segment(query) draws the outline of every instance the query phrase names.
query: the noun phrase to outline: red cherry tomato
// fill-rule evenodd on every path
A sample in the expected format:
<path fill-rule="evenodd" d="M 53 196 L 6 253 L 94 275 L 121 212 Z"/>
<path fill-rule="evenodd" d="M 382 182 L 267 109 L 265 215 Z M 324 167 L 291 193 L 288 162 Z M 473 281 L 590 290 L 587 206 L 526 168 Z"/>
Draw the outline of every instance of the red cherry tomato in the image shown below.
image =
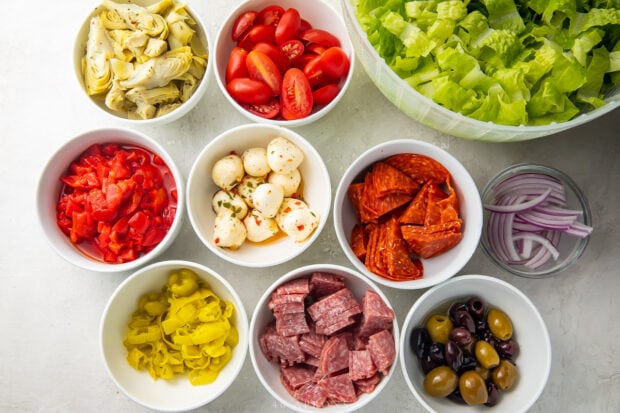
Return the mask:
<path fill-rule="evenodd" d="M 281 104 L 281 112 L 283 117 L 288 120 L 304 118 L 311 113 L 313 105 L 313 101 L 311 88 L 307 78 L 301 70 L 296 68 L 291 68 L 285 73 L 282 85 Z"/>
<path fill-rule="evenodd" d="M 313 101 L 315 105 L 326 105 L 330 103 L 338 94 L 340 90 L 337 84 L 331 83 L 333 84 L 328 84 L 317 89 L 313 93 Z"/>
<path fill-rule="evenodd" d="M 321 54 L 327 50 L 327 47 L 324 46 L 317 43 L 311 43 L 306 46 L 305 50 L 316 54 Z"/>
<path fill-rule="evenodd" d="M 253 50 L 248 53 L 246 60 L 246 64 L 250 78 L 263 82 L 271 89 L 273 97 L 281 93 L 282 86 L 282 77 L 276 65 L 266 54 L 257 50 Z"/>
<path fill-rule="evenodd" d="M 254 25 L 239 41 L 237 45 L 249 51 L 258 43 L 263 42 L 274 44 L 275 42 L 275 27 L 268 25 Z"/>
<path fill-rule="evenodd" d="M 312 88 L 315 89 L 320 86 L 330 83 L 335 83 L 336 79 L 334 79 L 327 75 L 324 71 L 321 64 L 321 55 L 316 55 L 313 59 L 309 60 L 307 64 L 303 67 L 303 72 L 306 76 Z"/>
<path fill-rule="evenodd" d="M 304 53 L 305 48 L 302 42 L 298 40 L 294 39 L 283 43 L 279 46 L 282 51 L 289 61 L 293 61 L 299 57 Z"/>
<path fill-rule="evenodd" d="M 272 44 L 264 42 L 260 42 L 254 46 L 253 50 L 257 50 L 262 52 L 268 56 L 277 66 L 281 74 L 284 74 L 288 68 L 290 64 L 289 60 L 282 50 L 276 46 Z"/>
<path fill-rule="evenodd" d="M 346 53 L 339 47 L 330 47 L 320 55 L 320 65 L 323 71 L 326 75 L 336 79 L 344 77 L 347 75 L 350 67 L 350 61 Z"/>
<path fill-rule="evenodd" d="M 233 99 L 240 103 L 253 104 L 257 105 L 264 104 L 272 98 L 272 92 L 271 88 L 261 81 L 249 78 L 235 78 L 226 85 L 226 89 Z"/>
<path fill-rule="evenodd" d="M 261 104 L 244 104 L 243 107 L 250 112 L 256 115 L 264 118 L 271 119 L 277 116 L 280 112 L 280 105 L 277 98 L 271 98 L 268 102 Z"/>
<path fill-rule="evenodd" d="M 249 11 L 239 15 L 233 24 L 231 36 L 233 41 L 239 40 L 253 25 L 255 20 L 259 13 L 255 11 Z"/>
<path fill-rule="evenodd" d="M 300 33 L 313 28 L 311 24 L 306 20 L 302 18 L 301 20 L 300 29 Z"/>
<path fill-rule="evenodd" d="M 294 39 L 297 37 L 300 31 L 301 23 L 301 18 L 299 12 L 294 8 L 288 8 L 282 15 L 276 27 L 275 36 L 276 44 L 281 44 L 289 40 Z"/>
<path fill-rule="evenodd" d="M 318 55 L 314 53 L 310 52 L 307 52 L 302 54 L 303 55 L 296 57 L 292 62 L 292 66 L 300 68 L 302 71 L 306 65 L 312 60 L 319 56 Z"/>
<path fill-rule="evenodd" d="M 234 78 L 249 77 L 246 64 L 246 60 L 248 53 L 246 50 L 239 47 L 234 47 L 230 54 L 227 65 L 226 69 L 226 73 L 225 78 L 227 84 Z"/>
<path fill-rule="evenodd" d="M 312 43 L 317 43 L 326 47 L 331 47 L 340 46 L 340 40 L 332 34 L 327 31 L 319 29 L 310 29 L 301 33 L 299 37 L 303 40 Z"/>
<path fill-rule="evenodd" d="M 275 5 L 270 5 L 261 10 L 258 15 L 257 20 L 258 24 L 263 24 L 270 25 L 274 27 L 277 25 L 281 17 L 285 11 L 281 6 Z"/>

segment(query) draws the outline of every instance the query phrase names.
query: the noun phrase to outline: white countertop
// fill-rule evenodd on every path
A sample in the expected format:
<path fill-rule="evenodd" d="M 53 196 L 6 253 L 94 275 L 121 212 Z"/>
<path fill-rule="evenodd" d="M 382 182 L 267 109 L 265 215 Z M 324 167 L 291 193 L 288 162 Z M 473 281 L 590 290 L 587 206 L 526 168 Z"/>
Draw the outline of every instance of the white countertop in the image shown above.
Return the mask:
<path fill-rule="evenodd" d="M 128 274 L 101 274 L 78 269 L 57 256 L 42 235 L 35 213 L 35 191 L 41 170 L 49 157 L 65 140 L 89 129 L 126 125 L 101 114 L 82 96 L 72 69 L 73 39 L 82 20 L 98 2 L 62 0 L 51 2 L 38 0 L 33 3 L 4 2 L 0 36 L 3 54 L 0 66 L 0 234 L 0 412 L 135 412 L 144 410 L 119 391 L 107 375 L 100 358 L 98 343 L 99 320 L 108 297 Z M 451 152 L 468 168 L 480 189 L 494 173 L 514 163 L 535 162 L 557 167 L 573 177 L 589 199 L 595 228 L 588 247 L 576 265 L 551 279 L 537 280 L 518 278 L 498 269 L 479 249 L 460 274 L 489 274 L 512 283 L 528 295 L 540 311 L 549 329 L 553 348 L 552 370 L 547 387 L 531 412 L 620 412 L 620 322 L 620 247 L 620 110 L 568 132 L 523 143 L 501 144 L 477 142 L 447 136 L 422 126 L 401 113 L 379 92 L 358 63 L 350 89 L 333 112 L 313 125 L 295 129 L 311 141 L 326 160 L 334 192 L 341 175 L 354 158 L 374 144 L 393 138 L 415 138 L 433 143 Z M 340 249 L 330 218 L 317 243 L 293 262 L 266 269 L 247 269 L 226 263 L 203 247 L 187 219 L 176 243 L 159 258 L 191 260 L 209 266 L 227 278 L 238 291 L 250 316 L 261 293 L 279 276 L 299 265 L 323 262 L 352 266 Z M 155 138 L 170 151 L 186 178 L 196 155 L 213 137 L 229 128 L 249 122 L 231 107 L 213 82 L 201 102 L 189 115 L 164 127 L 139 129 Z M 223 412 L 287 411 L 263 389 L 253 370 L 248 356 L 239 378 L 220 398 L 198 411 Z M 384 392 L 362 411 L 424 411 L 407 388 L 399 367 Z M 238 1 L 211 0 L 192 3 L 210 27 L 213 40 L 220 23 Z M 384 288 L 401 325 L 409 308 L 424 291 L 402 291 Z M 339 10 L 337 0 L 329 1 Z"/>

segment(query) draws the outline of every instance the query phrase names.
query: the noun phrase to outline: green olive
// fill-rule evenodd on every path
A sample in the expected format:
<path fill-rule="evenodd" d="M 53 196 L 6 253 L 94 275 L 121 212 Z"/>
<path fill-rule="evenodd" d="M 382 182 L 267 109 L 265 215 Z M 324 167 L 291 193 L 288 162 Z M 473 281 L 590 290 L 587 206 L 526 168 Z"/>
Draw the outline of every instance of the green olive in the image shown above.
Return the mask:
<path fill-rule="evenodd" d="M 453 324 L 449 317 L 445 315 L 435 314 L 430 316 L 426 323 L 426 328 L 432 340 L 436 342 L 444 344 L 448 342 L 450 331 L 452 330 Z"/>
<path fill-rule="evenodd" d="M 487 369 L 491 369 L 495 367 L 499 364 L 500 360 L 499 356 L 497 352 L 493 346 L 487 342 L 483 340 L 478 340 L 475 345 L 475 354 L 476 358 L 482 367 Z"/>
<path fill-rule="evenodd" d="M 452 393 L 456 389 L 458 382 L 458 376 L 453 370 L 446 366 L 440 366 L 429 371 L 425 377 L 423 385 L 426 392 L 433 397 L 445 397 Z"/>
<path fill-rule="evenodd" d="M 493 368 L 491 375 L 493 381 L 499 390 L 508 390 L 513 386 L 517 379 L 519 374 L 516 366 L 508 360 L 504 359 L 499 364 L 494 370 Z"/>
<path fill-rule="evenodd" d="M 473 370 L 468 370 L 461 375 L 459 379 L 459 391 L 464 401 L 469 405 L 476 405 L 486 403 L 488 399 L 488 395 L 486 383 L 480 375 Z"/>
<path fill-rule="evenodd" d="M 501 340 L 508 340 L 512 337 L 513 331 L 512 323 L 509 317 L 502 311 L 494 308 L 489 311 L 487 317 L 487 321 L 488 327 L 492 334 L 496 337 Z"/>
<path fill-rule="evenodd" d="M 486 368 L 481 366 L 482 365 L 476 365 L 476 368 L 475 366 L 474 371 L 478 373 L 483 379 L 483 380 L 487 381 L 490 377 L 490 373 L 489 369 Z"/>

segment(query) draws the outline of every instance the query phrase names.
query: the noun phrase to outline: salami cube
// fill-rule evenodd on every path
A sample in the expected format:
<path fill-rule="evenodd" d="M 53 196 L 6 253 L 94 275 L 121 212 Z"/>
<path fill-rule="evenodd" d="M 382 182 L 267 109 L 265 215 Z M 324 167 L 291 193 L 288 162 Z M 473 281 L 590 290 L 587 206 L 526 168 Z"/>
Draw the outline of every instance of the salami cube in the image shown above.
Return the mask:
<path fill-rule="evenodd" d="M 315 368 L 318 368 L 320 361 L 318 357 L 315 357 L 306 353 L 305 359 L 304 363 L 309 366 L 311 366 Z"/>
<path fill-rule="evenodd" d="M 304 362 L 305 358 L 305 354 L 299 346 L 298 340 L 298 336 L 284 337 L 278 334 L 274 324 L 270 324 L 263 333 L 259 340 L 262 352 L 268 360 L 277 362 L 283 364 L 292 365 L 296 363 Z"/>
<path fill-rule="evenodd" d="M 310 291 L 309 284 L 309 280 L 306 278 L 299 278 L 284 283 L 277 287 L 275 291 L 276 294 L 303 294 L 307 295 Z"/>
<path fill-rule="evenodd" d="M 307 383 L 311 383 L 315 372 L 313 368 L 299 366 L 281 366 L 280 369 L 281 375 L 281 379 L 284 385 L 289 388 L 295 390 Z"/>
<path fill-rule="evenodd" d="M 371 377 L 366 379 L 362 379 L 354 381 L 355 387 L 361 392 L 368 393 L 372 393 L 375 389 L 377 385 L 381 380 L 380 374 L 376 374 Z"/>
<path fill-rule="evenodd" d="M 297 400 L 315 407 L 320 408 L 324 406 L 327 400 L 327 397 L 323 389 L 320 385 L 311 382 L 303 385 L 296 390 L 291 393 Z"/>
<path fill-rule="evenodd" d="M 390 368 L 394 361 L 396 352 L 395 345 L 392 333 L 387 330 L 380 331 L 382 332 L 371 335 L 368 340 L 367 348 L 370 352 L 373 361 L 378 371 L 384 375 L 388 374 Z"/>
<path fill-rule="evenodd" d="M 350 309 L 355 308 L 361 312 L 361 307 L 349 289 L 344 288 L 316 302 L 307 308 L 308 313 L 315 322 L 321 318 L 325 318 L 328 320 L 337 320 L 340 314 Z"/>
<path fill-rule="evenodd" d="M 305 301 L 306 294 L 277 294 L 273 293 L 267 306 L 275 313 L 289 313 L 304 312 L 305 310 L 304 299 Z"/>
<path fill-rule="evenodd" d="M 361 312 L 361 307 L 357 306 L 349 309 L 345 311 L 341 314 L 335 317 L 324 317 L 316 321 L 316 332 L 320 334 L 331 335 L 355 323 L 357 318 L 354 316 Z"/>
<path fill-rule="evenodd" d="M 369 378 L 375 375 L 377 371 L 377 369 L 368 350 L 360 350 L 358 351 L 349 351 L 349 377 L 354 381 Z"/>
<path fill-rule="evenodd" d="M 329 338 L 323 347 L 319 361 L 319 368 L 323 374 L 328 375 L 335 373 L 348 368 L 349 362 L 349 350 L 345 339 L 337 336 L 334 336 Z"/>
<path fill-rule="evenodd" d="M 383 330 L 390 330 L 395 316 L 393 310 L 389 308 L 377 293 L 369 289 L 362 298 L 362 318 L 359 333 L 360 336 L 369 336 Z"/>
<path fill-rule="evenodd" d="M 357 401 L 357 395 L 352 381 L 349 377 L 347 373 L 344 373 L 339 375 L 324 378 L 319 383 L 319 384 L 327 398 L 329 402 L 340 403 L 351 403 Z"/>
<path fill-rule="evenodd" d="M 306 353 L 314 357 L 319 358 L 321 354 L 322 349 L 324 345 L 327 340 L 326 336 L 322 334 L 318 334 L 311 328 L 309 332 L 302 334 L 299 340 L 299 345 L 302 350 Z"/>
<path fill-rule="evenodd" d="M 302 313 L 296 312 L 298 313 L 286 313 L 282 314 L 278 313 L 275 314 L 276 320 L 276 329 L 277 333 L 285 337 L 288 337 L 308 333 L 310 330 L 306 321 L 305 313 L 301 312 Z"/>
<path fill-rule="evenodd" d="M 312 295 L 316 298 L 320 298 L 334 293 L 345 287 L 344 278 L 335 274 L 323 272 L 316 272 L 311 275 L 310 282 L 310 288 Z"/>

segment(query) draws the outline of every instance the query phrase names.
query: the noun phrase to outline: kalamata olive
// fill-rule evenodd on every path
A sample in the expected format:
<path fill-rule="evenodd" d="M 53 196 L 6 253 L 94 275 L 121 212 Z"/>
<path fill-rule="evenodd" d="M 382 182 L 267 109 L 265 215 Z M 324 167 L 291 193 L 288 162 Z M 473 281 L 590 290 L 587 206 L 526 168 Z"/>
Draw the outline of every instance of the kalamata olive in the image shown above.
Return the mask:
<path fill-rule="evenodd" d="M 511 388 L 517 380 L 518 376 L 518 370 L 514 364 L 508 360 L 504 359 L 499 364 L 496 368 L 492 370 L 491 375 L 493 383 L 501 390 L 507 390 Z"/>
<path fill-rule="evenodd" d="M 509 340 L 503 341 L 499 341 L 499 340 L 495 343 L 495 347 L 501 357 L 513 359 L 519 354 L 520 348 L 518 343 L 512 338 Z"/>
<path fill-rule="evenodd" d="M 494 347 L 499 340 L 488 330 L 486 330 L 482 335 L 482 339 L 487 342 Z"/>
<path fill-rule="evenodd" d="M 426 328 L 430 336 L 432 341 L 441 343 L 445 344 L 448 340 L 449 334 L 453 327 L 453 324 L 449 317 L 444 315 L 439 314 L 435 314 L 430 316 L 426 323 Z"/>
<path fill-rule="evenodd" d="M 472 336 L 470 332 L 467 328 L 463 327 L 456 327 L 451 330 L 449 335 L 449 339 L 457 343 L 460 347 L 465 347 L 472 342 Z"/>
<path fill-rule="evenodd" d="M 485 406 L 490 407 L 494 406 L 499 402 L 501 395 L 495 384 L 491 381 L 490 381 L 488 382 L 487 383 L 487 388 L 488 398 L 486 403 L 484 403 Z"/>
<path fill-rule="evenodd" d="M 456 311 L 454 315 L 455 319 L 454 323 L 455 325 L 464 327 L 472 334 L 476 332 L 476 326 L 473 318 L 468 311 Z"/>
<path fill-rule="evenodd" d="M 448 340 L 445 346 L 444 354 L 445 356 L 445 363 L 455 371 L 459 371 L 461 369 L 463 362 L 463 349 L 454 342 L 455 341 Z"/>
<path fill-rule="evenodd" d="M 438 365 L 445 364 L 444 347 L 445 346 L 441 343 L 437 343 L 433 342 L 429 347 L 428 352 L 428 354 L 431 360 L 438 364 Z"/>
<path fill-rule="evenodd" d="M 456 321 L 456 317 L 455 316 L 457 312 L 462 311 L 468 311 L 467 305 L 466 302 L 455 302 L 449 307 L 448 314 L 451 320 L 454 322 Z"/>
<path fill-rule="evenodd" d="M 512 337 L 513 331 L 512 323 L 509 317 L 501 310 L 495 308 L 488 311 L 487 320 L 488 327 L 492 334 L 496 337 L 501 340 L 507 340 Z"/>
<path fill-rule="evenodd" d="M 474 350 L 476 358 L 482 367 L 489 369 L 491 369 L 499 365 L 500 359 L 498 354 L 494 347 L 484 340 L 480 340 L 475 343 Z"/>
<path fill-rule="evenodd" d="M 450 393 L 446 398 L 458 404 L 466 404 L 461 395 L 457 387 L 454 392 Z"/>
<path fill-rule="evenodd" d="M 459 390 L 462 397 L 465 402 L 470 405 L 476 405 L 486 403 L 488 400 L 488 395 L 486 383 L 479 374 L 472 370 L 468 370 L 462 374 L 459 379 Z"/>
<path fill-rule="evenodd" d="M 428 348 L 432 342 L 430 336 L 425 328 L 421 327 L 417 327 L 412 330 L 410 337 L 410 346 L 412 350 L 417 357 L 419 359 L 423 358 L 428 352 Z"/>
<path fill-rule="evenodd" d="M 431 359 L 430 355 L 426 355 L 426 356 L 420 359 L 420 364 L 422 371 L 426 374 L 432 370 L 433 369 L 443 364 L 439 363 Z"/>
<path fill-rule="evenodd" d="M 432 397 L 446 397 L 456 389 L 459 381 L 459 379 L 455 372 L 446 366 L 440 366 L 433 369 L 428 373 L 426 375 L 423 383 L 425 391 Z"/>
<path fill-rule="evenodd" d="M 458 371 L 456 372 L 460 375 L 465 371 L 475 369 L 475 368 L 478 364 L 477 359 L 469 352 L 464 350 L 463 355 L 463 360 L 461 365 Z"/>
<path fill-rule="evenodd" d="M 483 319 L 486 310 L 484 302 L 478 297 L 473 296 L 467 302 L 468 311 L 472 315 L 474 319 L 478 320 L 479 319 Z"/>

